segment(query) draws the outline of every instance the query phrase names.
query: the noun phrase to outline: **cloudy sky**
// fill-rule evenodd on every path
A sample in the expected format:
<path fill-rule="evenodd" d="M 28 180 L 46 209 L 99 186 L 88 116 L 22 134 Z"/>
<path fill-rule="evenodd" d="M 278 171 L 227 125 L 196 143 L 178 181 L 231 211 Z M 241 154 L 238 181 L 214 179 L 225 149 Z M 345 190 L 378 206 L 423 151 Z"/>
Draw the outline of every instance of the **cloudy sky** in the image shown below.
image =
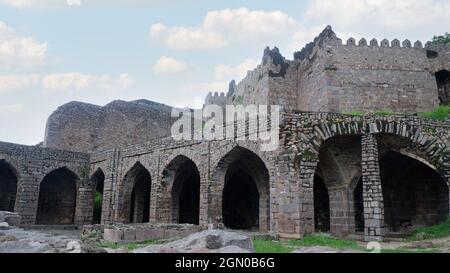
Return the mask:
<path fill-rule="evenodd" d="M 59 105 L 75 100 L 103 105 L 115 99 L 131 100 L 143 98 L 177 106 L 195 107 L 208 91 L 226 91 L 228 82 L 233 79 L 239 80 L 260 61 L 265 46 L 278 46 L 283 55 L 292 60 L 293 51 L 299 50 L 329 23 L 341 38 L 346 39 L 351 36 L 358 38 L 428 40 L 434 35 L 450 31 L 450 0 L 311 0 L 273 1 L 257 0 L 243 1 L 225 0 L 0 0 L 0 141 L 34 145 L 43 140 L 46 119 Z"/>

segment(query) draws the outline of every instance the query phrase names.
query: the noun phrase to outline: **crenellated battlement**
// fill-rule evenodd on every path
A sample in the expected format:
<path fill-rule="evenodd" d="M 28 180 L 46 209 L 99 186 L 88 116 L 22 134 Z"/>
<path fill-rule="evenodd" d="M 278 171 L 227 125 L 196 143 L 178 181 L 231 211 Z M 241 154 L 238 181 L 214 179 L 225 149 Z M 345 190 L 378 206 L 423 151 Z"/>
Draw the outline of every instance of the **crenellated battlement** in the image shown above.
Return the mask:
<path fill-rule="evenodd" d="M 407 48 L 424 49 L 428 49 L 432 48 L 432 43 L 430 42 L 425 43 L 425 47 L 421 41 L 416 41 L 413 45 L 410 40 L 406 39 L 402 42 L 398 39 L 394 39 L 390 42 L 388 39 L 384 39 L 379 42 L 374 38 L 369 41 L 365 38 L 361 38 L 357 43 L 355 38 L 351 37 L 347 39 L 345 44 L 337 42 L 339 41 L 338 39 L 334 45 L 356 46 L 361 47 L 372 47 L 395 48 Z"/>

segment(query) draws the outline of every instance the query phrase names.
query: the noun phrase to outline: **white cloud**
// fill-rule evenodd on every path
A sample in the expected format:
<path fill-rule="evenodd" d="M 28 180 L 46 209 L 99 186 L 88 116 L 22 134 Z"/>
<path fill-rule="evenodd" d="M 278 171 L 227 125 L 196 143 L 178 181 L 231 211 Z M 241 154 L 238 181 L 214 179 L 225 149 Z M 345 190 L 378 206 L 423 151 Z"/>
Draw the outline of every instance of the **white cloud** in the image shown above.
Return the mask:
<path fill-rule="evenodd" d="M 72 6 L 80 6 L 82 2 L 81 0 L 66 0 L 67 5 Z"/>
<path fill-rule="evenodd" d="M 66 90 L 73 89 L 77 90 L 92 89 L 110 90 L 125 89 L 135 86 L 136 82 L 127 74 L 122 74 L 115 78 L 110 75 L 96 75 L 84 74 L 77 72 L 72 73 L 52 74 L 47 75 L 42 79 L 42 83 L 44 90 L 50 91 L 51 90 Z"/>
<path fill-rule="evenodd" d="M 15 30 L 8 26 L 4 22 L 0 21 L 0 67 L 8 69 L 12 67 L 22 66 L 23 67 L 27 67 L 40 64 L 44 61 L 48 46 L 47 42 L 37 42 L 34 38 L 20 35 Z"/>
<path fill-rule="evenodd" d="M 39 84 L 41 77 L 41 76 L 37 74 L 21 75 L 13 74 L 10 74 L 6 75 L 0 75 L 0 94 L 14 91 L 19 90 L 30 88 Z"/>
<path fill-rule="evenodd" d="M 65 1 L 57 0 L 0 0 L 0 3 L 16 8 L 21 9 L 30 8 L 41 7 L 45 7 L 57 4 Z"/>
<path fill-rule="evenodd" d="M 208 12 L 202 22 L 199 26 L 187 26 L 168 27 L 162 23 L 158 23 L 151 26 L 150 31 L 150 35 L 153 39 L 162 40 L 169 48 L 179 50 L 202 49 L 211 49 L 222 48 L 232 44 L 250 42 L 252 43 L 269 40 L 274 41 L 281 37 L 293 32 L 296 28 L 300 27 L 300 23 L 295 19 L 280 11 L 273 11 L 269 12 L 263 11 L 253 11 L 246 8 L 241 8 L 237 9 L 227 9 Z"/>
<path fill-rule="evenodd" d="M 152 67 L 153 71 L 157 74 L 174 74 L 182 72 L 186 70 L 187 66 L 185 62 L 171 58 L 173 57 L 161 56 Z"/>
<path fill-rule="evenodd" d="M 305 21 L 312 25 L 319 25 L 330 24 L 337 29 L 339 33 L 360 33 L 361 36 L 372 35 L 385 35 L 392 38 L 393 35 L 412 35 L 411 39 L 430 39 L 433 34 L 438 34 L 448 31 L 448 27 L 450 15 L 450 1 L 444 0 L 424 0 L 420 1 L 412 0 L 361 0 L 357 1 L 351 0 L 310 0 L 304 16 Z M 376 37 L 379 39 L 385 38 L 383 37 Z"/>
<path fill-rule="evenodd" d="M 252 70 L 257 67 L 257 66 L 260 62 L 260 61 L 252 59 L 246 59 L 246 60 L 239 64 L 234 66 L 226 65 L 220 65 L 216 66 L 214 70 L 215 74 L 215 78 L 219 80 L 226 80 L 230 81 L 233 79 L 237 81 L 238 81 L 244 78 L 249 70 Z"/>
<path fill-rule="evenodd" d="M 22 112 L 24 110 L 24 106 L 21 104 L 14 104 L 10 105 L 0 105 L 0 116 L 7 116 L 11 114 L 14 114 Z"/>

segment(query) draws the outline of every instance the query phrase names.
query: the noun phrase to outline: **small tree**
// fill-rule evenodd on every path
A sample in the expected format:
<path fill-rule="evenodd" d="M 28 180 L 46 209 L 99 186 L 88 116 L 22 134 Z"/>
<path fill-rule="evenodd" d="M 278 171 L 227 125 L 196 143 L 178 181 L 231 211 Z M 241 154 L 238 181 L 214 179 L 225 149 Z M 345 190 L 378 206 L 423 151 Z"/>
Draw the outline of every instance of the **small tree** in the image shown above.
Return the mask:
<path fill-rule="evenodd" d="M 450 33 L 446 32 L 444 35 L 438 36 L 434 36 L 432 40 L 433 44 L 446 44 L 450 42 Z"/>

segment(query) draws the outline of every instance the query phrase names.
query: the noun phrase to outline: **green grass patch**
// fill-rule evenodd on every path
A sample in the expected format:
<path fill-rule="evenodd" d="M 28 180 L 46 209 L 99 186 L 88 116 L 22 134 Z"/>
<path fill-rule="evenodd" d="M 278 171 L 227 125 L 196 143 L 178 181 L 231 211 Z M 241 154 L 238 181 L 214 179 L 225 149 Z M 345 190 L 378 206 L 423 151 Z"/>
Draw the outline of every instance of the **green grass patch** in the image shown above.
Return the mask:
<path fill-rule="evenodd" d="M 448 119 L 450 115 L 450 106 L 439 106 L 434 110 L 430 112 L 427 112 L 419 113 L 419 116 L 435 120 L 444 120 L 444 121 Z"/>
<path fill-rule="evenodd" d="M 410 237 L 411 240 L 416 240 L 440 238 L 450 237 L 450 218 L 444 222 L 438 225 L 433 226 L 429 227 L 424 227 L 415 229 Z"/>
<path fill-rule="evenodd" d="M 274 253 L 289 253 L 293 251 L 294 249 L 288 245 L 286 244 L 288 243 L 271 239 L 253 238 L 253 243 L 255 250 L 256 253 L 261 253 L 265 254 Z"/>
<path fill-rule="evenodd" d="M 391 110 L 387 109 L 381 109 L 383 110 L 379 110 L 375 112 L 375 115 L 382 116 L 386 116 L 395 115 L 396 113 Z"/>
<path fill-rule="evenodd" d="M 364 112 L 360 111 L 352 111 L 350 112 L 346 112 L 342 113 L 345 115 L 356 116 L 363 116 L 364 114 Z"/>
<path fill-rule="evenodd" d="M 154 240 L 147 240 L 143 242 L 129 243 L 117 243 L 113 242 L 105 241 L 99 244 L 99 247 L 106 248 L 117 249 L 121 248 L 125 248 L 129 250 L 132 250 L 150 245 L 154 245 L 162 243 L 161 241 L 157 239 L 152 239 Z"/>
<path fill-rule="evenodd" d="M 304 247 L 319 246 L 328 247 L 336 249 L 357 249 L 361 250 L 363 248 L 358 245 L 356 241 L 344 240 L 335 238 L 330 236 L 322 235 L 311 235 L 299 240 L 291 241 L 290 245 L 297 247 Z"/>
<path fill-rule="evenodd" d="M 394 254 L 399 253 L 397 254 L 406 253 L 406 254 L 413 253 L 436 253 L 440 252 L 436 249 L 411 249 L 401 248 L 398 248 L 394 249 L 381 249 L 381 253 L 392 254 L 390 253 Z"/>

